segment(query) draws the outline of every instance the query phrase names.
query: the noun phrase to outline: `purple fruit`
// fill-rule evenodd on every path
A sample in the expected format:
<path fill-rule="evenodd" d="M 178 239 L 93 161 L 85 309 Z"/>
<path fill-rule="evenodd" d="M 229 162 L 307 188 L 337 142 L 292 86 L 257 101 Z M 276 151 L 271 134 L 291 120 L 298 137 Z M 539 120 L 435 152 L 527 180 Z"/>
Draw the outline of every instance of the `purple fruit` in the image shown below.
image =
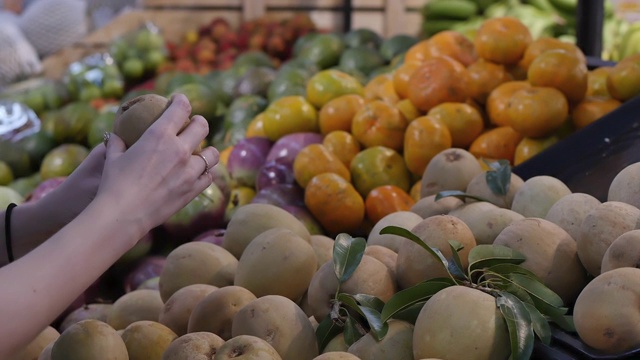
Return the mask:
<path fill-rule="evenodd" d="M 222 193 L 216 184 L 212 184 L 184 207 L 167 220 L 162 226 L 169 241 L 174 244 L 181 244 L 189 241 L 205 231 L 224 227 L 225 224 L 224 215 L 228 200 Z"/>
<path fill-rule="evenodd" d="M 311 144 L 322 143 L 323 139 L 323 135 L 318 133 L 308 132 L 300 132 L 286 135 L 276 141 L 271 148 L 267 157 L 266 161 L 271 161 L 277 159 L 281 159 L 282 163 L 292 167 L 296 156 L 303 148 Z"/>
<path fill-rule="evenodd" d="M 160 275 L 166 259 L 164 256 L 149 256 L 142 259 L 138 265 L 129 273 L 125 279 L 124 284 L 125 291 L 128 292 L 132 291 L 138 288 L 141 284 L 150 279 Z"/>
<path fill-rule="evenodd" d="M 48 194 L 54 190 L 63 183 L 63 181 L 68 177 L 64 176 L 56 177 L 48 179 L 40 183 L 29 195 L 25 200 L 25 202 L 31 202 L 36 201 L 40 199 Z"/>
<path fill-rule="evenodd" d="M 258 172 L 264 163 L 272 145 L 271 141 L 263 137 L 251 137 L 240 140 L 233 148 L 229 156 L 227 167 L 232 179 L 235 180 L 236 184 L 242 186 L 255 187 Z"/>
<path fill-rule="evenodd" d="M 292 168 L 284 163 L 284 158 L 278 158 L 267 162 L 262 166 L 258 174 L 256 182 L 256 190 L 259 191 L 278 184 L 295 184 L 296 182 Z"/>
<path fill-rule="evenodd" d="M 85 304 L 80 307 L 76 309 L 66 316 L 59 327 L 59 331 L 62 332 L 72 325 L 81 321 L 89 319 L 93 319 L 101 321 L 106 322 L 113 305 L 112 304 L 94 303 L 89 304 Z"/>
<path fill-rule="evenodd" d="M 193 241 L 201 241 L 211 243 L 220 246 L 222 246 L 222 240 L 223 240 L 226 229 L 212 229 L 214 230 L 209 230 L 197 236 Z"/>
<path fill-rule="evenodd" d="M 280 207 L 290 205 L 304 207 L 304 191 L 298 184 L 277 184 L 261 190 L 254 196 L 251 202 L 254 203 L 262 203 L 274 205 Z"/>

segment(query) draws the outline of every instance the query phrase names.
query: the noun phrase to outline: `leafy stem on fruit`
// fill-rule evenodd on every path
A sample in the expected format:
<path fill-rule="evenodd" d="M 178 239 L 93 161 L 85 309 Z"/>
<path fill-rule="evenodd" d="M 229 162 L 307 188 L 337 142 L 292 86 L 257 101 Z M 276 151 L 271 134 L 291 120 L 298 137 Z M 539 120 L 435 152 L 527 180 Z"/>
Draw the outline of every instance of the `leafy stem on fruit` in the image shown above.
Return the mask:
<path fill-rule="evenodd" d="M 510 188 L 511 178 L 511 166 L 509 160 L 488 161 L 483 159 L 484 163 L 492 170 L 487 171 L 485 175 L 487 184 L 492 193 L 502 198 L 504 207 L 509 208 L 506 198 Z"/>
<path fill-rule="evenodd" d="M 452 254 L 451 259 L 446 259 L 439 249 L 432 248 L 410 231 L 396 226 L 389 226 L 381 229 L 380 234 L 391 234 L 403 237 L 420 245 L 436 260 L 442 263 L 449 277 L 430 279 L 398 292 L 385 304 L 380 313 L 382 322 L 386 322 L 392 318 L 401 318 L 415 323 L 419 310 L 436 293 L 450 286 L 464 286 L 487 293 L 496 299 L 496 307 L 500 310 L 508 331 L 511 348 L 511 359 L 516 360 L 531 358 L 535 336 L 548 345 L 551 338 L 549 320 L 566 329 L 572 327 L 572 320 L 566 313 L 568 309 L 563 306 L 562 299 L 545 285 L 535 274 L 520 265 L 526 260 L 524 255 L 508 247 L 499 245 L 477 245 L 468 252 L 468 265 L 464 270 L 459 255 L 462 245 L 454 240 L 448 241 Z M 411 309 L 411 317 L 400 316 Z"/>
<path fill-rule="evenodd" d="M 366 239 L 359 237 L 354 238 L 347 234 L 343 233 L 336 237 L 333 248 L 333 266 L 338 285 L 331 303 L 330 313 L 320 323 L 316 331 L 316 335 L 321 352 L 330 340 L 342 332 L 344 335 L 346 344 L 350 345 L 365 335 L 370 332 L 380 341 L 385 335 L 388 329 L 388 323 L 381 321 L 380 313 L 385 303 L 373 296 L 364 294 L 353 295 L 340 292 L 342 284 L 350 279 L 361 262 L 366 248 Z"/>

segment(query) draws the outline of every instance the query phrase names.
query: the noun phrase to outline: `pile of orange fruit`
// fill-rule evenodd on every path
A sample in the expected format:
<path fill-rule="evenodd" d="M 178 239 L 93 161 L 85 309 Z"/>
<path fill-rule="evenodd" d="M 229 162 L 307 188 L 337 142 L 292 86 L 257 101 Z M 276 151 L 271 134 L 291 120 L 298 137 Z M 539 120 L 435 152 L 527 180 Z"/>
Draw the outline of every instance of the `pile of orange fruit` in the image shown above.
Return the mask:
<path fill-rule="evenodd" d="M 551 38 L 533 39 L 527 27 L 515 18 L 503 17 L 484 21 L 473 40 L 455 31 L 444 31 L 416 44 L 406 52 L 403 63 L 392 72 L 378 75 L 365 85 L 339 70 L 324 70 L 313 76 L 307 85 L 306 97 L 292 96 L 276 100 L 250 124 L 246 136 L 265 136 L 274 141 L 285 134 L 301 131 L 315 131 L 325 135 L 323 143 L 311 145 L 300 152 L 294 165 L 295 179 L 305 190 L 305 205 L 329 233 L 367 233 L 372 225 L 387 214 L 408 209 L 420 198 L 420 180 L 427 165 L 437 153 L 452 147 L 468 149 L 484 165 L 484 160 L 506 159 L 516 166 L 542 151 L 572 132 L 588 125 L 640 93 L 640 54 L 629 57 L 615 66 L 588 70 L 585 56 L 576 45 Z"/>

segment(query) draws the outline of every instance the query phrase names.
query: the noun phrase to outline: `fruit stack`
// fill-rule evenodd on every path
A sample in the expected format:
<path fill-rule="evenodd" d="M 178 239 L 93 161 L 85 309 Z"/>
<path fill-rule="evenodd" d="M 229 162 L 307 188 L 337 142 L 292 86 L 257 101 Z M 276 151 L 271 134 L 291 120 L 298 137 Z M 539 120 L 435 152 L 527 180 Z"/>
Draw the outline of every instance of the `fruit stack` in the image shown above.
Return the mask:
<path fill-rule="evenodd" d="M 169 52 L 172 63 L 163 67 L 163 71 L 174 70 L 185 72 L 205 74 L 215 69 L 227 69 L 232 66 L 236 57 L 244 51 L 263 51 L 278 61 L 283 61 L 291 56 L 292 46 L 297 38 L 311 32 L 316 31 L 315 23 L 305 14 L 300 14 L 281 21 L 273 20 L 265 17 L 245 22 L 239 25 L 238 29 L 234 29 L 225 18 L 215 18 L 208 24 L 195 31 L 186 32 L 183 42 L 178 44 L 168 43 Z"/>

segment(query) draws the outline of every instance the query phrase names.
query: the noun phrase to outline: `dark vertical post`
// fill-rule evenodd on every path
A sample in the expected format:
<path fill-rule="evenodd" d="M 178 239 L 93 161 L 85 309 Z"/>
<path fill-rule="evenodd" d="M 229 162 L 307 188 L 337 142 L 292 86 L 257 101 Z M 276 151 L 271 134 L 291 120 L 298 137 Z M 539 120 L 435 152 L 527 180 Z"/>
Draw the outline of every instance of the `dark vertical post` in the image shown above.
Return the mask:
<path fill-rule="evenodd" d="M 352 4 L 352 0 L 343 0 L 343 32 L 345 33 L 351 30 L 352 22 L 352 13 L 353 9 Z"/>
<path fill-rule="evenodd" d="M 584 52 L 586 56 L 601 58 L 602 50 L 602 38 L 604 15 L 604 0 L 578 0 L 577 13 L 577 46 Z"/>

